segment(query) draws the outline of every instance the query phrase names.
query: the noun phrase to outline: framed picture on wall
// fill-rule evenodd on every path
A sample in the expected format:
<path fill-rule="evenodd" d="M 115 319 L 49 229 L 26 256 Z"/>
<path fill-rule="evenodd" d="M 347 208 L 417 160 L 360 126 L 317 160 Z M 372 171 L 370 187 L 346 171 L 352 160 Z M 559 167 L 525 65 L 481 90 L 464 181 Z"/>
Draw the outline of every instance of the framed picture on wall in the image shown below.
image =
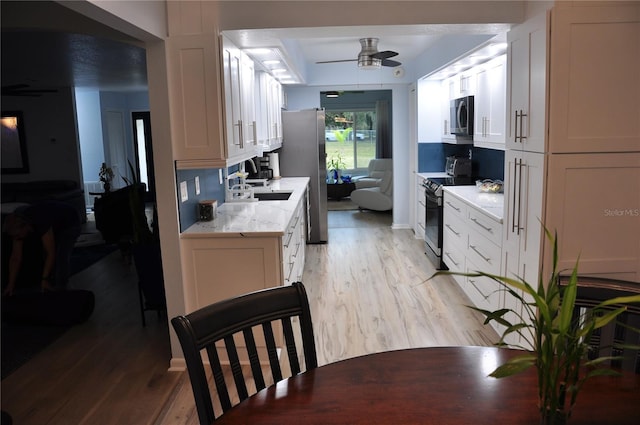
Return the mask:
<path fill-rule="evenodd" d="M 1 157 L 1 174 L 8 174 L 29 173 L 29 168 L 22 112 L 18 111 L 3 111 L 1 114 L 1 137 L 0 139 L 1 149 L 0 153 Z"/>

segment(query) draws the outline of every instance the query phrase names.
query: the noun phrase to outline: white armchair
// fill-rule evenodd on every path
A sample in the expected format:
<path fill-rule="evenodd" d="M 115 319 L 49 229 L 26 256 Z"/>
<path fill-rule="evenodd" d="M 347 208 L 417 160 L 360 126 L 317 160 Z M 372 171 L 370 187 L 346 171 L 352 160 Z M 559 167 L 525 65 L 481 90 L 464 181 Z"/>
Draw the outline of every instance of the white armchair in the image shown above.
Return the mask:
<path fill-rule="evenodd" d="M 379 211 L 387 211 L 393 208 L 393 172 L 388 169 L 380 180 L 380 185 L 373 187 L 367 187 L 354 190 L 350 195 L 351 201 L 355 203 L 360 209 L 367 209 Z"/>
<path fill-rule="evenodd" d="M 380 186 L 383 178 L 387 171 L 392 173 L 393 161 L 391 158 L 385 158 L 381 159 L 371 159 L 368 166 L 368 174 L 365 176 L 356 176 L 351 179 L 356 184 L 356 189 L 360 189 Z"/>

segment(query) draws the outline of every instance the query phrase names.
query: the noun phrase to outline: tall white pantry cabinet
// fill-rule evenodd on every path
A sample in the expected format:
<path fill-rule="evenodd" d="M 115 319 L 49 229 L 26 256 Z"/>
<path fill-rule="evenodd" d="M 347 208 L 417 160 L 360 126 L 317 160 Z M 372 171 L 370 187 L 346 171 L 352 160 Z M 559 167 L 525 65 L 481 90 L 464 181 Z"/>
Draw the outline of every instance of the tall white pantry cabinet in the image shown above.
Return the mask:
<path fill-rule="evenodd" d="M 544 279 L 550 271 L 552 254 L 543 231 L 543 223 L 552 233 L 557 232 L 559 245 L 559 268 L 569 274 L 579 256 L 579 273 L 640 282 L 640 101 L 640 2 L 575 6 L 561 3 L 546 13 L 518 26 L 508 33 L 507 94 L 508 119 L 505 164 L 505 201 L 502 269 L 504 274 L 521 276 L 534 285 L 542 266 Z"/>

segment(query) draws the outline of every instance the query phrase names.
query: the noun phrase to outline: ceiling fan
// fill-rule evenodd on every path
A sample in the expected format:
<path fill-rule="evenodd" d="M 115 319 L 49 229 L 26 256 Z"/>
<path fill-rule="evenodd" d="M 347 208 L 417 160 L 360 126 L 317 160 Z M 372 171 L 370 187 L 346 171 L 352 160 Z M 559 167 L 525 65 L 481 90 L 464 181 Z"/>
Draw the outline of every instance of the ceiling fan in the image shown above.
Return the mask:
<path fill-rule="evenodd" d="M 315 62 L 318 64 L 329 63 L 348 62 L 357 61 L 360 68 L 378 68 L 382 66 L 389 67 L 396 67 L 402 64 L 397 61 L 389 59 L 390 58 L 398 55 L 398 53 L 393 51 L 385 51 L 379 52 L 377 46 L 379 39 L 377 38 L 363 38 L 359 40 L 361 46 L 361 50 L 358 55 L 357 59 L 336 60 Z"/>
<path fill-rule="evenodd" d="M 4 86 L 1 89 L 1 94 L 4 96 L 18 96 L 39 97 L 47 93 L 55 93 L 58 91 L 55 89 L 42 89 L 32 88 L 27 84 L 16 84 L 12 85 Z"/>

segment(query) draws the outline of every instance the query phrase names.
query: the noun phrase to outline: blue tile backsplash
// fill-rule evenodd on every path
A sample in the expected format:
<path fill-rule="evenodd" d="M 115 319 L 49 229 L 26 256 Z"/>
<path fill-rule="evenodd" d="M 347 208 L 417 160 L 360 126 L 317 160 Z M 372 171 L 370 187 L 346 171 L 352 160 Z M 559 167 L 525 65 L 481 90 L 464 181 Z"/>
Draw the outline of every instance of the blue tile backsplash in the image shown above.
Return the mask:
<path fill-rule="evenodd" d="M 219 183 L 219 174 L 218 169 L 199 169 L 195 170 L 176 170 L 178 192 L 180 191 L 180 182 L 187 181 L 188 199 L 186 202 L 180 202 L 180 193 L 178 193 L 180 231 L 184 231 L 198 220 L 198 212 L 197 208 L 198 204 L 201 200 L 217 200 L 219 206 L 224 203 L 225 197 L 224 185 Z M 200 195 L 195 195 L 195 177 L 199 175 L 200 183 Z"/>
<path fill-rule="evenodd" d="M 418 172 L 442 172 L 445 168 L 446 157 L 451 155 L 464 156 L 468 156 L 471 148 L 472 154 L 473 174 L 484 178 L 497 179 L 504 179 L 504 151 L 491 149 L 479 148 L 468 145 L 457 145 L 441 143 L 418 143 Z"/>

